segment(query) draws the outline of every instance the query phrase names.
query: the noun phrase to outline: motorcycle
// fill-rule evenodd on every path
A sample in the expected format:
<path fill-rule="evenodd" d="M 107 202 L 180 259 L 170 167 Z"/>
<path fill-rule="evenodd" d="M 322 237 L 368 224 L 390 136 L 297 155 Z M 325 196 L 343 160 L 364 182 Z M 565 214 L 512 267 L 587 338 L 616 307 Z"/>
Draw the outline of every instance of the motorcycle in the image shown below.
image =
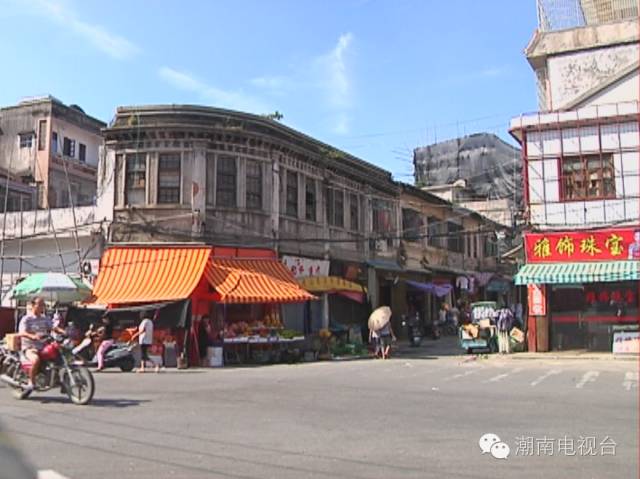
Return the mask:
<path fill-rule="evenodd" d="M 129 372 L 133 370 L 135 366 L 135 359 L 132 351 L 134 346 L 126 344 L 118 344 L 114 343 L 106 350 L 104 358 L 104 368 L 115 367 L 119 367 L 124 372 Z M 97 367 L 97 359 L 95 349 L 91 341 L 85 341 L 73 350 L 74 355 L 83 361 L 84 365 L 90 367 Z"/>
<path fill-rule="evenodd" d="M 27 389 L 32 364 L 20 353 L 12 351 L 5 355 L 1 369 L 0 380 L 8 385 L 17 399 L 26 399 L 33 391 L 42 392 L 59 387 L 62 394 L 66 394 L 75 405 L 87 405 L 93 397 L 95 390 L 95 384 L 92 374 L 86 366 L 77 363 L 71 351 L 72 347 L 65 338 L 48 336 L 44 339 L 45 345 L 39 353 L 41 361 L 38 373 L 32 390 Z"/>
<path fill-rule="evenodd" d="M 420 347 L 422 340 L 422 333 L 419 322 L 419 318 L 415 315 L 408 318 L 406 318 L 402 321 L 402 325 L 407 328 L 407 334 L 411 347 Z"/>

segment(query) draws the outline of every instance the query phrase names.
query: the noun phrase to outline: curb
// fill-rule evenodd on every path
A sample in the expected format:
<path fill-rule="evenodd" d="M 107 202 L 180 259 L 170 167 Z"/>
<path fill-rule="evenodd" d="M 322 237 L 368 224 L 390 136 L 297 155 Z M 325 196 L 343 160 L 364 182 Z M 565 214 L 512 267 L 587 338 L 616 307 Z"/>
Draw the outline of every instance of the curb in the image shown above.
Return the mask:
<path fill-rule="evenodd" d="M 570 356 L 550 355 L 548 356 L 542 353 L 538 356 L 520 356 L 516 354 L 514 355 L 503 355 L 498 357 L 507 358 L 515 360 L 537 360 L 541 359 L 556 360 L 582 360 L 613 361 L 639 361 L 640 356 L 617 356 L 613 355 L 605 356 L 600 356 L 576 355 Z"/>

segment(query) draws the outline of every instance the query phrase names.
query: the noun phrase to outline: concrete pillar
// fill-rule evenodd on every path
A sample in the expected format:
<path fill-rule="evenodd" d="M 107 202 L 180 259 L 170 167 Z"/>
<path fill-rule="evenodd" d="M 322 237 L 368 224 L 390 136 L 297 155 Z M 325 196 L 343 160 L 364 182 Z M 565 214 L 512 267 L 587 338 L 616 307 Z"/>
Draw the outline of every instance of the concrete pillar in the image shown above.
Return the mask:
<path fill-rule="evenodd" d="M 322 296 L 322 329 L 328 329 L 330 320 L 329 315 L 329 297 L 327 293 L 323 293 Z"/>
<path fill-rule="evenodd" d="M 98 180 L 96 196 L 97 196 L 96 205 L 97 203 L 96 220 L 101 220 L 105 219 L 109 221 L 113 219 L 113 212 L 116 201 L 115 194 L 116 189 L 115 186 L 118 181 L 121 186 L 119 190 L 123 197 L 118 199 L 118 203 L 123 204 L 124 200 L 124 189 L 122 185 L 123 176 L 121 171 L 116 171 L 115 150 L 100 147 L 99 161 L 98 166 Z"/>
<path fill-rule="evenodd" d="M 206 206 L 206 187 L 207 171 L 206 150 L 203 148 L 199 148 L 194 151 L 194 155 L 192 168 L 191 189 L 191 205 L 193 214 L 192 233 L 201 233 L 201 225 L 205 218 Z"/>
<path fill-rule="evenodd" d="M 280 170 L 279 159 L 276 153 L 272 155 L 272 163 L 271 176 L 272 180 L 271 197 L 271 223 L 272 235 L 275 241 L 279 239 L 279 230 L 280 208 L 281 201 L 280 188 Z M 277 241 L 276 241 L 275 246 L 276 252 L 279 248 Z"/>
<path fill-rule="evenodd" d="M 379 306 L 379 301 L 378 280 L 376 270 L 372 267 L 367 267 L 367 287 L 372 308 L 374 309 Z"/>

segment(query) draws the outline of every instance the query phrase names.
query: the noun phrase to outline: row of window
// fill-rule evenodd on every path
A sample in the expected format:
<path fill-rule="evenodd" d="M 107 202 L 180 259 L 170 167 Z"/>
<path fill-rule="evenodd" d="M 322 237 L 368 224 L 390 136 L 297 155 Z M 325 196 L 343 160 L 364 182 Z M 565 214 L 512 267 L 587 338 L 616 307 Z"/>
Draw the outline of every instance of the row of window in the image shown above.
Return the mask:
<path fill-rule="evenodd" d="M 223 208 L 238 208 L 238 163 L 236 157 L 228 156 L 218 156 L 215 163 L 215 186 L 208 189 L 208 202 Z M 329 225 L 360 231 L 360 213 L 359 196 L 354 193 L 348 193 L 343 190 L 327 187 L 324 191 L 326 220 Z M 158 156 L 157 204 L 180 204 L 181 178 L 181 153 L 163 153 Z M 142 154 L 126 155 L 125 172 L 125 205 L 142 205 L 146 203 L 147 165 L 146 155 Z M 244 181 L 245 185 L 245 208 L 251 210 L 263 210 L 263 163 L 257 160 L 247 159 L 245 163 Z M 281 182 L 284 186 L 284 215 L 297 218 L 299 213 L 298 191 L 299 189 L 298 172 L 282 169 Z M 310 177 L 305 177 L 303 183 L 304 189 L 305 220 L 317 222 L 317 181 Z M 374 231 L 385 232 L 391 227 L 391 205 L 388 201 L 374 204 L 374 211 L 379 211 L 374 221 Z M 349 203 L 349 225 L 345 224 L 345 203 L 348 196 Z M 117 155 L 117 170 L 121 171 L 124 155 Z"/>
<path fill-rule="evenodd" d="M 62 154 L 67 157 L 76 159 L 76 140 L 67 137 L 63 137 Z M 46 148 L 47 126 L 47 121 L 42 119 L 39 123 L 38 140 L 38 150 L 43 150 Z M 19 134 L 19 144 L 20 148 L 29 149 L 33 147 L 35 133 L 31 132 Z M 52 132 L 51 139 L 51 153 L 54 155 L 58 154 L 58 136 L 57 132 Z M 86 145 L 82 143 L 78 143 L 78 155 L 77 159 L 81 162 L 86 163 Z"/>
<path fill-rule="evenodd" d="M 3 202 L 6 196 L 6 212 L 30 211 L 33 207 L 33 195 L 9 189 L 9 192 L 7 196 L 6 191 L 4 186 L 0 186 L 0 199 L 1 197 Z M 4 207 L 3 203 L 0 208 Z"/>
<path fill-rule="evenodd" d="M 473 258 L 478 258 L 481 256 L 476 235 L 466 233 L 462 225 L 454 222 L 441 220 L 436 217 L 427 217 L 427 244 L 430 246 L 448 250 L 452 252 L 461 253 Z M 403 209 L 403 226 L 405 240 L 410 241 L 418 241 L 422 236 L 418 236 L 417 232 L 424 227 L 420 217 L 419 227 L 415 226 L 417 220 L 414 219 L 413 223 L 407 224 L 404 220 L 409 217 L 406 211 L 413 211 L 413 215 L 419 215 L 416 211 Z M 487 239 L 484 243 L 484 256 L 487 257 L 497 255 L 497 245 Z"/>

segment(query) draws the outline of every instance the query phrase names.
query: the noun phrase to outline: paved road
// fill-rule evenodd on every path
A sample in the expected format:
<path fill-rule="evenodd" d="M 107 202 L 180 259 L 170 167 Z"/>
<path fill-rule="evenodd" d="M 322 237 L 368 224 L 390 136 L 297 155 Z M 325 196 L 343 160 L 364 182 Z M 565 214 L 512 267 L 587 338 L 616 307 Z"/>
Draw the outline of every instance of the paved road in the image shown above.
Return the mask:
<path fill-rule="evenodd" d="M 70 405 L 57 393 L 20 402 L 12 399 L 6 390 L 0 389 L 1 420 L 37 468 L 54 470 L 72 479 L 87 478 L 280 478 L 499 478 L 638 478 L 638 363 L 633 361 L 520 361 L 495 359 L 473 361 L 454 356 L 434 359 L 403 359 L 320 363 L 235 369 L 178 371 L 142 375 L 115 373 L 98 374 L 96 402 L 87 408 Z M 477 442 L 484 433 L 495 433 L 510 447 L 510 456 L 504 461 L 482 453 Z"/>

